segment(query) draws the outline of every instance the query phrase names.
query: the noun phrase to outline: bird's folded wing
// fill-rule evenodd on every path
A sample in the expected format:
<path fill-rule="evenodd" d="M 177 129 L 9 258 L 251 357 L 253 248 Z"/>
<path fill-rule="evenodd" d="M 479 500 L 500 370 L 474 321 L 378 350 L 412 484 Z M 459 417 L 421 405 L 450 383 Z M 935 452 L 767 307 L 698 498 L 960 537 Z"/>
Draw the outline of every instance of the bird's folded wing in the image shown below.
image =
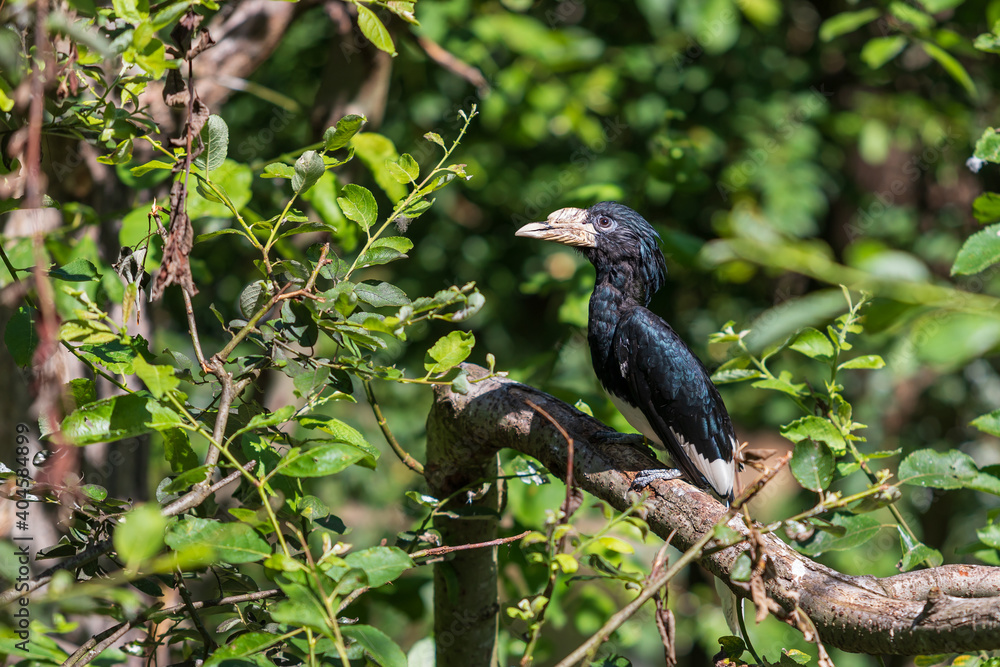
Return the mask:
<path fill-rule="evenodd" d="M 665 321 L 644 307 L 638 307 L 621 320 L 617 329 L 614 354 L 631 394 L 627 400 L 641 410 L 661 442 L 681 469 L 694 481 L 710 486 L 723 498 L 732 498 L 735 471 L 733 462 L 737 443 L 731 422 L 722 400 L 703 365 Z"/>

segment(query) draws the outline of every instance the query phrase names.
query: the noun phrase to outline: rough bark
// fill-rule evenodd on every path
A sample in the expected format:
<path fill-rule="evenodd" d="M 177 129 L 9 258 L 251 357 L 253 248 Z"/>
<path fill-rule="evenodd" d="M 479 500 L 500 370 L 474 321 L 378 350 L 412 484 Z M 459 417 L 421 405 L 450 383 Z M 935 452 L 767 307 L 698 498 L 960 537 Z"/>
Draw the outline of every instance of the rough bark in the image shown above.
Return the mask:
<path fill-rule="evenodd" d="M 433 527 L 439 531 L 444 545 L 476 544 L 496 538 L 499 510 L 499 494 L 496 480 L 499 462 L 496 451 L 484 450 L 476 436 L 454 429 L 461 423 L 445 404 L 433 411 L 427 421 L 428 439 L 425 475 L 432 495 L 438 498 L 453 498 L 441 511 L 455 514 L 437 516 Z M 434 577 L 436 664 L 440 667 L 497 666 L 496 638 L 499 620 L 496 547 L 457 551 L 453 557 L 434 564 Z M 484 481 L 490 485 L 481 497 L 474 495 Z"/>
<path fill-rule="evenodd" d="M 797 607 L 813 621 L 824 643 L 851 652 L 910 655 L 1000 649 L 1000 568 L 966 565 L 949 565 L 882 578 L 841 574 L 802 555 L 773 535 L 764 535 L 764 547 L 775 569 L 766 582 L 767 595 L 789 614 Z M 566 444 L 555 428 L 525 402 L 527 398 L 547 412 L 568 432 L 575 442 L 574 478 L 581 488 L 622 511 L 630 505 L 627 494 L 635 473 L 657 465 L 634 448 L 595 444 L 590 437 L 607 427 L 562 402 L 535 389 L 500 377 L 473 382 L 466 396 L 439 388 L 428 422 L 429 465 L 433 460 L 435 479 L 468 478 L 466 471 L 490 466 L 500 448 L 512 448 L 536 458 L 557 477 L 565 478 Z M 664 538 L 674 531 L 673 545 L 685 550 L 714 525 L 725 511 L 716 499 L 681 480 L 653 483 L 654 495 L 647 500 L 648 521 L 653 532 Z M 747 547 L 744 543 L 700 559 L 703 566 L 725 580 L 736 558 Z M 496 590 L 495 570 L 481 575 L 494 578 L 482 584 L 479 590 Z M 466 364 L 472 379 L 484 377 L 484 369 Z M 746 532 L 740 521 L 732 521 L 731 527 Z M 747 598 L 750 592 L 734 587 L 736 593 Z M 478 533 L 478 541 L 490 538 Z"/>

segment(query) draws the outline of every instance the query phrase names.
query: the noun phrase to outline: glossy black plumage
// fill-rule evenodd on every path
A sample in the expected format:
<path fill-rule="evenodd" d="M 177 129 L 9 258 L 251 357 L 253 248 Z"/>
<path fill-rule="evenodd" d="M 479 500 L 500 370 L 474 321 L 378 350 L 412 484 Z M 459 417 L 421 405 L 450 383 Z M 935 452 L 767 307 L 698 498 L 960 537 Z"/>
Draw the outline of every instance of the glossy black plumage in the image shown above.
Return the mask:
<path fill-rule="evenodd" d="M 665 283 L 665 262 L 658 244 L 659 236 L 644 218 L 627 206 L 604 201 L 588 209 L 563 209 L 552 214 L 546 223 L 533 223 L 518 230 L 517 235 L 552 240 L 578 247 L 597 269 L 596 284 L 590 303 L 588 338 L 596 375 L 630 424 L 659 446 L 664 447 L 685 476 L 731 502 L 733 495 L 737 442 L 728 412 L 705 367 L 670 326 L 646 307 L 654 293 Z"/>

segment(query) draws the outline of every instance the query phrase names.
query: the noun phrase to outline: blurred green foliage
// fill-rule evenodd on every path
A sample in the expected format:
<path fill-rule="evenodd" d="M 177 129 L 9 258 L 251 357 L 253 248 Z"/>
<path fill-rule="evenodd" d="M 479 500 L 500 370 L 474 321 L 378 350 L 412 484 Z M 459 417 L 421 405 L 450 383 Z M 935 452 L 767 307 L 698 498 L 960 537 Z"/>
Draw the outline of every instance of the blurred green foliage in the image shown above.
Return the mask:
<path fill-rule="evenodd" d="M 872 294 L 852 356 L 882 355 L 885 369 L 843 374 L 841 393 L 866 429 L 867 454 L 900 452 L 879 464 L 892 471 L 916 449 L 958 450 L 987 472 L 1000 463 L 996 424 L 986 418 L 979 431 L 968 424 L 1000 406 L 997 249 L 997 111 L 1000 1 L 836 2 L 757 0 L 561 0 L 424 0 L 416 6 L 397 2 L 385 35 L 366 17 L 364 35 L 395 53 L 381 127 L 355 147 L 358 158 L 342 182 L 328 172 L 303 195 L 305 214 L 332 228 L 337 254 L 350 257 L 365 243 L 363 233 L 335 203 L 348 181 L 367 187 L 384 213 L 402 196 L 379 166 L 407 150 L 425 170 L 433 164 L 426 132 L 452 138 L 460 127 L 459 110 L 481 110 L 457 154 L 471 181 L 439 192 L 435 206 L 400 231 L 413 242 L 409 261 L 371 268 L 366 275 L 416 296 L 475 281 L 486 303 L 466 324 L 475 336 L 472 362 L 494 354 L 498 368 L 573 403 L 582 399 L 608 425 L 629 429 L 601 392 L 591 370 L 584 332 L 592 269 L 569 249 L 515 240 L 513 230 L 558 208 L 616 198 L 642 213 L 662 233 L 669 282 L 652 303 L 713 369 L 741 354 L 724 341 L 708 342 L 729 321 L 746 330 L 746 354 L 760 355 L 806 326 L 820 332 L 849 310 L 838 284 Z M 288 180 L 255 178 L 268 163 L 321 141 L 308 112 L 321 92 L 324 71 L 373 54 L 374 46 L 337 32 L 324 7 L 304 5 L 274 53 L 216 113 L 229 127 L 229 158 L 211 173 L 253 224 L 285 206 Z M 133 153 L 153 124 L 139 111 L 125 118 L 113 108 L 82 102 L 49 108 L 49 131 L 94 142 L 127 189 L 124 207 L 60 200 L 64 227 L 46 238 L 45 259 L 65 268 L 84 258 L 103 276 L 82 289 L 102 306 L 123 300 L 123 288 L 89 230 L 113 228 L 124 246 L 145 237 L 151 194 L 167 172 L 135 173 Z M 352 528 L 351 541 L 364 546 L 414 528 L 426 511 L 399 490 L 422 490 L 421 479 L 385 455 L 376 474 L 355 467 L 307 487 Z M 1000 505 L 995 496 L 968 487 L 946 492 L 904 485 L 895 506 L 918 539 L 951 562 L 1000 562 L 991 518 Z M 199 304 L 194 314 L 209 347 L 226 341 L 210 303 L 226 322 L 242 318 L 241 293 L 260 277 L 254 248 L 227 234 L 197 242 L 191 257 Z M 557 587 L 537 656 L 542 664 L 575 645 L 628 597 L 620 585 Z M 428 632 L 429 573 L 423 568 L 368 596 L 351 611 L 365 623 L 387 629 L 406 650 Z M 717 652 L 721 621 L 706 574 L 692 569 L 671 593 L 678 624 L 678 652 L 688 664 L 704 664 Z M 790 397 L 742 383 L 722 388 L 739 433 L 754 446 L 776 447 L 778 428 L 803 416 Z M 419 460 L 430 393 L 426 387 L 386 384 L 375 386 L 397 439 Z M 820 559 L 843 572 L 894 574 L 911 537 L 886 527 L 854 551 L 830 551 Z M 10 24 L 0 30 L 0 102 L 6 139 L 24 124 L 11 97 L 25 68 L 15 29 L 26 24 L 25 3 L 7 6 Z M 505 521 L 512 532 L 539 528 L 566 493 L 558 481 L 542 487 L 511 482 Z M 406 345 L 391 340 L 376 360 L 423 376 L 427 351 L 451 326 L 427 319 L 409 329 Z M 503 591 L 512 603 L 538 592 L 549 574 L 515 547 L 500 549 Z M 157 324 L 150 348 L 192 354 L 180 294 L 169 291 L 151 314 Z M 611 647 L 643 665 L 663 655 L 650 617 L 638 616 L 616 633 Z M 763 519 L 784 518 L 811 508 L 815 495 L 789 483 L 754 509 Z M 96 41 L 79 53 L 86 66 L 113 50 L 158 77 L 163 52 Z M 196 236 L 231 228 L 229 210 L 202 193 L 188 201 Z M 751 631 L 758 648 L 773 660 L 781 647 L 810 651 L 796 632 L 772 620 Z M 819 391 L 827 378 L 808 355 L 782 354 L 771 370 Z M 646 569 L 657 548 L 626 527 L 618 535 L 635 545 L 636 554 L 607 553 L 613 562 Z M 382 442 L 368 407 L 341 402 L 330 413 L 360 427 L 369 441 Z M 471 82 L 429 56 L 428 39 L 482 73 L 483 82 Z M 3 238 L 4 250 L 16 268 L 35 263 L 30 239 Z M 511 624 L 501 650 L 505 662 L 520 657 L 522 628 Z M 153 441 L 151 485 L 169 473 L 161 442 Z M 873 664 L 865 658 L 833 652 L 837 665 Z M 574 521 L 603 526 L 600 513 L 592 508 Z M 846 496 L 866 487 L 859 475 L 841 487 Z M 281 239 L 276 249 L 291 256 L 302 250 Z M 410 26 L 404 15 L 413 9 L 420 26 Z"/>

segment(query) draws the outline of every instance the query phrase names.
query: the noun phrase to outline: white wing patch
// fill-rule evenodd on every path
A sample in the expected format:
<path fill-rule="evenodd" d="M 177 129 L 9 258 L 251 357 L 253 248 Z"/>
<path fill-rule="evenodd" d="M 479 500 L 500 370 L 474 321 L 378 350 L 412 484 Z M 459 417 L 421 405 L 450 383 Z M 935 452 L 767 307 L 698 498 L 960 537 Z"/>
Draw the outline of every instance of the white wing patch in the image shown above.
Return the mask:
<path fill-rule="evenodd" d="M 640 409 L 631 405 L 611 392 L 607 392 L 615 406 L 626 419 L 631 426 L 656 445 L 659 449 L 664 449 L 664 445 L 660 441 L 655 431 L 651 426 L 647 419 Z"/>
<path fill-rule="evenodd" d="M 734 480 L 734 463 L 719 459 L 711 462 L 691 443 L 681 434 L 670 427 L 671 433 L 680 445 L 682 450 L 694 466 L 706 479 L 712 487 L 722 498 L 726 498 L 733 492 Z M 648 420 L 639 408 L 630 405 L 624 400 L 612 393 L 608 392 L 610 398 L 615 406 L 632 426 L 660 449 L 665 449 Z M 732 438 L 734 456 L 738 446 L 736 439 Z"/>
<path fill-rule="evenodd" d="M 734 464 L 721 459 L 710 461 L 698 451 L 694 445 L 684 438 L 684 436 L 668 426 L 671 433 L 680 445 L 682 450 L 698 471 L 702 473 L 713 488 L 721 497 L 726 498 L 732 493 L 734 481 Z"/>

